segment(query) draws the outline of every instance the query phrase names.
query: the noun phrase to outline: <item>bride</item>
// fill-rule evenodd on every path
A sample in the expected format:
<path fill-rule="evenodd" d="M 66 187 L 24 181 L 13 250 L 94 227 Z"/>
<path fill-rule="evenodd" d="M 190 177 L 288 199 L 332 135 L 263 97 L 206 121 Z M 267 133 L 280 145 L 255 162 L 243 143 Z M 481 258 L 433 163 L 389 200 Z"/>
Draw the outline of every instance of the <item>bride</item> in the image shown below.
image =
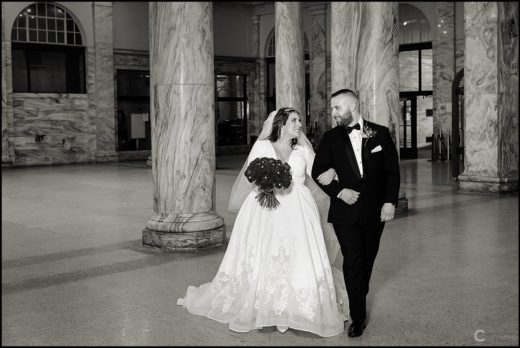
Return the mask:
<path fill-rule="evenodd" d="M 344 331 L 344 321 L 348 320 L 348 301 L 342 273 L 339 269 L 331 267 L 339 250 L 339 245 L 331 225 L 325 221 L 329 203 L 328 197 L 311 179 L 310 174 L 315 154 L 310 143 L 302 132 L 299 111 L 285 107 L 271 113 L 265 122 L 263 128 L 234 184 L 230 199 L 229 210 L 234 211 L 239 209 L 226 252 L 216 275 L 213 280 L 198 287 L 189 286 L 185 297 L 178 299 L 177 304 L 187 307 L 188 312 L 229 324 L 229 329 L 240 333 L 275 325 L 279 331 L 284 332 L 289 328 L 306 331 L 325 337 L 334 336 Z M 280 204 L 276 209 L 270 210 L 261 206 L 255 197 L 258 192 L 257 187 L 248 182 L 243 174 L 250 162 L 259 157 L 271 157 L 288 163 L 291 168 L 292 182 L 290 187 L 284 190 L 275 190 L 275 195 Z"/>

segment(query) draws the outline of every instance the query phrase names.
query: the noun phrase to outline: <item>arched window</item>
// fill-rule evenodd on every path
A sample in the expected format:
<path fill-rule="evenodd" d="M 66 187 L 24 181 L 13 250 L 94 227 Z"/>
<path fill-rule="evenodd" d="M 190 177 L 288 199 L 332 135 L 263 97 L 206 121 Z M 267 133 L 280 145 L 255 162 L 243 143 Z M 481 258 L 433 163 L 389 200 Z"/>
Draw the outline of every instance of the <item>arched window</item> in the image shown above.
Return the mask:
<path fill-rule="evenodd" d="M 65 9 L 52 3 L 40 3 L 33 4 L 25 8 L 17 17 L 12 30 L 11 38 L 12 42 L 31 42 L 72 45 L 83 45 L 83 40 L 78 25 L 69 12 Z"/>
<path fill-rule="evenodd" d="M 13 71 L 13 92 L 44 93 L 85 93 L 85 51 L 82 35 L 77 22 L 69 11 L 62 6 L 49 2 L 40 2 L 29 5 L 19 13 L 13 25 L 11 34 Z"/>
<path fill-rule="evenodd" d="M 266 46 L 265 57 L 275 57 L 275 48 L 276 50 L 275 41 L 275 29 L 272 29 L 271 33 L 270 33 L 266 42 L 267 44 Z M 304 32 L 304 53 L 306 56 L 309 52 L 309 43 L 307 37 Z"/>

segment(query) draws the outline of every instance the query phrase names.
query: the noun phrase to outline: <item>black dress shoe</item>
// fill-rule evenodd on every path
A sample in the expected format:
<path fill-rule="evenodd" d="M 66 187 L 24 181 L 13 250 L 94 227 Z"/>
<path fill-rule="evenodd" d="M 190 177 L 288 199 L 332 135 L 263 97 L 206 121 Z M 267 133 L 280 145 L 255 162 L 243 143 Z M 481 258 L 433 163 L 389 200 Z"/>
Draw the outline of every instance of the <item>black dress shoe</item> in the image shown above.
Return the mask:
<path fill-rule="evenodd" d="M 351 337 L 357 337 L 362 335 L 364 330 L 366 327 L 366 320 L 364 320 L 360 322 L 354 322 L 349 326 L 348 331 L 348 336 Z"/>

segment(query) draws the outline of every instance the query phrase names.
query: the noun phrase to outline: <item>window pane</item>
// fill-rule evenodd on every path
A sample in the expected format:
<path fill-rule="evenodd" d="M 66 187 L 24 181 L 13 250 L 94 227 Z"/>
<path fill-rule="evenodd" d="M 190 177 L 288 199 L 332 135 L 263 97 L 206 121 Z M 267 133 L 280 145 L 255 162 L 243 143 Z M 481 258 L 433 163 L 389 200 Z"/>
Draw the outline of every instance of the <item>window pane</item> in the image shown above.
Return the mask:
<path fill-rule="evenodd" d="M 76 45 L 82 45 L 82 43 L 81 34 L 77 33 L 78 34 L 75 34 L 76 41 L 75 42 Z"/>
<path fill-rule="evenodd" d="M 48 34 L 48 41 L 51 43 L 56 43 L 56 33 L 52 31 L 49 31 Z"/>
<path fill-rule="evenodd" d="M 46 29 L 46 20 L 43 18 L 39 18 L 37 19 L 38 23 L 38 29 Z"/>
<path fill-rule="evenodd" d="M 30 55 L 28 55 L 30 69 L 31 69 L 30 79 L 32 92 L 47 92 L 51 93 L 66 92 L 66 64 L 65 53 L 60 52 L 32 51 Z"/>
<path fill-rule="evenodd" d="M 68 33 L 67 36 L 67 44 L 72 45 L 74 44 L 74 34 L 70 33 Z"/>
<path fill-rule="evenodd" d="M 36 18 L 34 16 L 30 16 L 29 19 L 29 28 L 34 29 L 36 29 Z"/>
<path fill-rule="evenodd" d="M 400 84 L 399 91 L 419 91 L 419 64 L 418 51 L 404 51 L 399 53 L 399 80 Z"/>
<path fill-rule="evenodd" d="M 29 33 L 29 41 L 33 41 L 36 42 L 37 40 L 37 34 L 36 30 L 30 30 Z"/>
<path fill-rule="evenodd" d="M 57 43 L 65 43 L 64 33 L 62 32 L 57 32 Z"/>
<path fill-rule="evenodd" d="M 37 6 L 37 15 L 40 16 L 46 16 L 46 8 L 45 3 L 38 3 Z"/>
<path fill-rule="evenodd" d="M 59 18 L 64 18 L 64 11 L 60 8 L 56 7 L 56 11 L 58 19 Z"/>
<path fill-rule="evenodd" d="M 57 20 L 57 30 L 62 31 L 64 30 L 64 24 L 63 20 Z"/>
<path fill-rule="evenodd" d="M 36 5 L 34 4 L 32 5 L 27 8 L 27 12 L 32 15 L 35 15 L 36 13 Z"/>
<path fill-rule="evenodd" d="M 74 30 L 76 33 L 80 33 L 80 31 L 76 23 L 74 26 Z"/>
<path fill-rule="evenodd" d="M 67 31 L 72 32 L 73 32 L 74 26 L 74 22 L 70 19 L 71 20 L 67 20 Z"/>
<path fill-rule="evenodd" d="M 69 53 L 67 57 L 67 84 L 69 93 L 85 93 L 84 88 L 84 73 L 83 66 L 84 68 L 83 60 L 84 54 L 75 52 L 73 53 Z"/>
<path fill-rule="evenodd" d="M 149 82 L 149 73 L 146 71 L 118 70 L 117 73 L 117 93 L 118 97 L 130 97 L 135 96 L 148 97 L 150 89 Z"/>
<path fill-rule="evenodd" d="M 17 23 L 18 27 L 23 28 L 26 26 L 26 16 L 24 15 L 19 15 L 17 19 Z"/>
<path fill-rule="evenodd" d="M 41 42 L 47 42 L 46 33 L 46 31 L 41 30 L 39 31 L 38 32 L 38 41 Z"/>
<path fill-rule="evenodd" d="M 244 76 L 240 75 L 217 75 L 217 97 L 230 97 L 239 98 L 244 97 L 244 92 L 243 88 L 244 82 Z"/>
<path fill-rule="evenodd" d="M 14 28 L 12 31 L 11 39 L 12 41 L 16 41 L 17 39 L 17 32 Z"/>
<path fill-rule="evenodd" d="M 118 100 L 117 105 L 117 124 L 118 146 L 118 151 L 145 150 L 151 150 L 151 130 L 149 113 L 150 105 L 149 101 L 127 100 Z M 137 122 L 139 123 L 138 127 L 134 125 L 134 129 L 144 126 L 145 134 L 146 138 L 139 138 L 138 140 L 132 137 L 132 122 Z M 140 114 L 137 116 L 131 116 L 136 114 Z"/>
<path fill-rule="evenodd" d="M 49 30 L 55 30 L 56 28 L 56 20 L 54 19 L 47 19 L 47 26 Z"/>
<path fill-rule="evenodd" d="M 21 41 L 25 41 L 27 40 L 26 35 L 26 29 L 18 29 L 18 40 Z"/>
<path fill-rule="evenodd" d="M 51 4 L 50 3 L 47 7 L 47 16 L 50 17 L 55 17 L 56 15 L 56 13 L 55 6 Z"/>
<path fill-rule="evenodd" d="M 268 97 L 272 97 L 275 98 L 275 85 L 276 81 L 275 74 L 275 62 L 269 62 L 268 65 Z M 275 108 L 271 108 L 270 110 L 275 110 Z"/>
<path fill-rule="evenodd" d="M 432 89 L 432 49 L 425 49 L 421 51 L 421 84 L 422 82 L 421 90 L 426 91 L 431 91 Z"/>
<path fill-rule="evenodd" d="M 13 92 L 28 92 L 27 77 L 27 67 L 25 58 L 25 54 L 23 50 L 13 49 L 12 52 L 13 85 Z"/>
<path fill-rule="evenodd" d="M 218 131 L 218 146 L 237 145 L 247 144 L 245 133 L 244 102 L 240 101 L 218 101 L 216 113 L 217 113 Z"/>

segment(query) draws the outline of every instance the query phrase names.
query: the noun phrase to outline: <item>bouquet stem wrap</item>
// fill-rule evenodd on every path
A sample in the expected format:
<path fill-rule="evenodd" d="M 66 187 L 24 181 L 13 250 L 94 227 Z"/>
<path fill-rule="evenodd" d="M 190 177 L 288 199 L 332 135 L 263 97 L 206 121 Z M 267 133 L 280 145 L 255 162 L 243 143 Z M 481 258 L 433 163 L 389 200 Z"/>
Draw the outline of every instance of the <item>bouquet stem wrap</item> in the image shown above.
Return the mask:
<path fill-rule="evenodd" d="M 261 191 L 254 197 L 257 199 L 261 206 L 265 207 L 269 209 L 274 209 L 278 207 L 279 206 L 279 202 L 276 198 L 273 192 L 273 190 L 270 190 L 266 191 Z"/>

